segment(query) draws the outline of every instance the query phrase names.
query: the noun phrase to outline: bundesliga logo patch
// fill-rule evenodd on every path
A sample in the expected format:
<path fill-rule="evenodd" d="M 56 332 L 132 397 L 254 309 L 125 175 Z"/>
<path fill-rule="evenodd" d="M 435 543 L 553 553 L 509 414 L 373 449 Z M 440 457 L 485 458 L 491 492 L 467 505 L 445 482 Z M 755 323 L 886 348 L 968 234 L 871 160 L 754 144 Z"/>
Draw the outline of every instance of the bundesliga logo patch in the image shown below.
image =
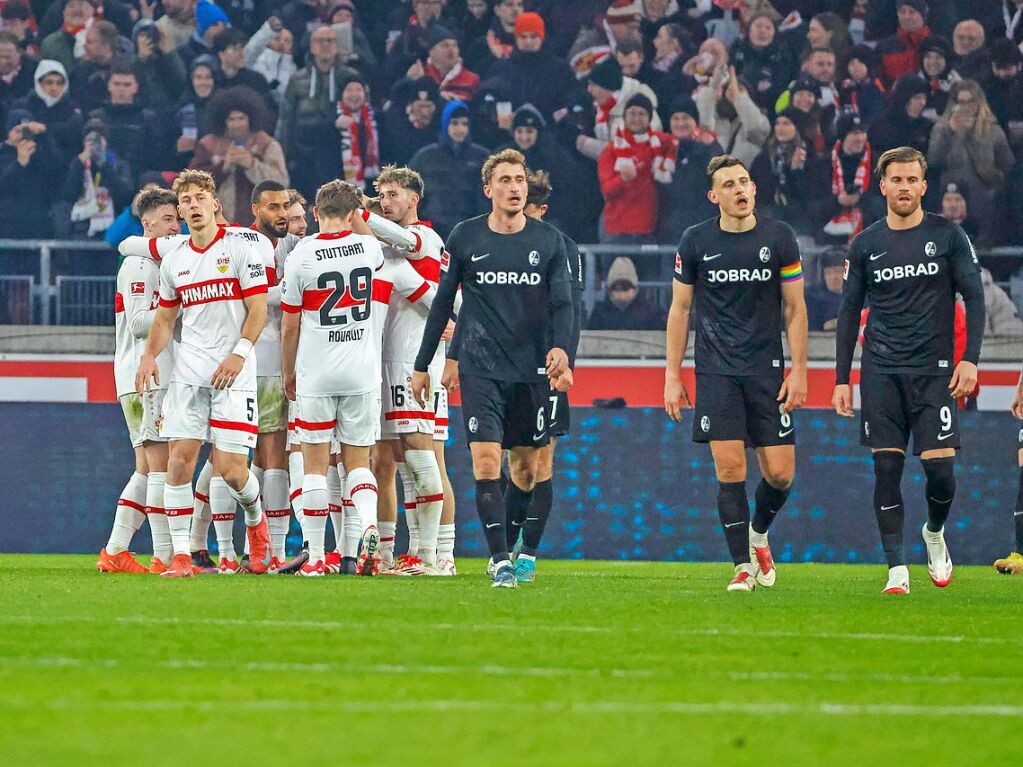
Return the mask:
<path fill-rule="evenodd" d="M 682 259 L 680 254 L 676 254 L 675 259 L 675 272 L 681 275 L 682 271 Z"/>
<path fill-rule="evenodd" d="M 145 290 L 145 284 L 142 282 L 132 282 L 130 285 L 130 295 L 144 295 L 146 291 Z"/>

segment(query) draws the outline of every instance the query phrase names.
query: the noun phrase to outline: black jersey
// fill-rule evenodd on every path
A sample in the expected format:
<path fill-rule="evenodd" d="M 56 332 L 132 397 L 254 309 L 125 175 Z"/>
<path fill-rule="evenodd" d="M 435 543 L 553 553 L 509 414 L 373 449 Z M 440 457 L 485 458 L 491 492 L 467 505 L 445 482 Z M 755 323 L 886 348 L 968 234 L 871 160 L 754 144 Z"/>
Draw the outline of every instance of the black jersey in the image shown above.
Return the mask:
<path fill-rule="evenodd" d="M 562 232 L 566 250 L 567 262 L 570 275 L 573 312 L 573 325 L 570 346 L 565 349 L 568 355 L 570 367 L 574 367 L 579 342 L 581 334 L 582 317 L 583 313 L 582 306 L 583 280 L 582 259 L 577 244 L 569 237 Z M 552 340 L 553 334 L 549 324 L 548 329 L 548 338 Z"/>
<path fill-rule="evenodd" d="M 801 260 L 794 233 L 786 223 L 758 215 L 755 227 L 745 233 L 723 232 L 716 217 L 691 227 L 684 232 L 676 257 L 675 280 L 694 286 L 695 366 L 699 373 L 743 376 L 756 375 L 783 368 L 781 282 L 802 280 Z"/>
<path fill-rule="evenodd" d="M 439 289 L 432 306 L 415 366 L 416 371 L 426 371 L 451 313 L 457 289 L 462 286 L 463 303 L 459 316 L 459 366 L 462 373 L 514 382 L 532 383 L 545 379 L 548 320 L 553 344 L 567 351 L 571 345 L 573 313 L 564 239 L 558 230 L 542 222 L 527 218 L 525 226 L 519 233 L 503 234 L 491 231 L 486 214 L 457 224 L 447 240 L 448 265 L 444 266 Z"/>
<path fill-rule="evenodd" d="M 882 218 L 854 238 L 846 264 L 845 284 L 837 331 L 837 383 L 848 384 L 864 300 L 869 303 L 861 368 L 865 371 L 951 376 L 953 368 L 955 293 L 962 293 L 967 313 L 967 345 L 963 360 L 978 363 L 985 320 L 985 309 L 979 263 L 970 240 L 959 226 L 940 216 L 928 213 L 919 226 L 905 230 L 892 230 Z"/>

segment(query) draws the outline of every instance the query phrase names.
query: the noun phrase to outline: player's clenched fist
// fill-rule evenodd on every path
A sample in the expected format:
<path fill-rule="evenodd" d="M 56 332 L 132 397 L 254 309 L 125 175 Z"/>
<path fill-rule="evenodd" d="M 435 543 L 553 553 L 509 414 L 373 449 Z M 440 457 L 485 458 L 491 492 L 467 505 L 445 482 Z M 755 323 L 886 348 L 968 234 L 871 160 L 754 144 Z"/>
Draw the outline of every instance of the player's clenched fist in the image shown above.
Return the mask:
<path fill-rule="evenodd" d="M 664 393 L 665 409 L 667 414 L 676 422 L 681 422 L 681 409 L 691 407 L 691 402 L 686 389 L 679 376 L 670 376 L 666 378 Z"/>
<path fill-rule="evenodd" d="M 563 374 L 568 367 L 568 357 L 566 352 L 562 348 L 554 347 L 548 353 L 546 359 L 546 373 L 549 378 L 556 378 Z"/>
<path fill-rule="evenodd" d="M 214 373 L 212 380 L 213 388 L 219 390 L 230 388 L 241 371 L 245 362 L 244 358 L 237 354 L 230 354 L 218 367 Z"/>
<path fill-rule="evenodd" d="M 449 391 L 457 390 L 459 386 L 459 373 L 457 360 L 451 359 L 446 359 L 444 370 L 442 377 L 441 384 Z"/>
<path fill-rule="evenodd" d="M 150 381 L 159 386 L 159 370 L 154 356 L 147 353 L 143 353 L 140 359 L 140 363 L 135 380 L 136 391 L 140 394 L 147 393 L 150 389 Z"/>
<path fill-rule="evenodd" d="M 411 384 L 412 393 L 415 400 L 422 408 L 426 408 L 427 402 L 429 401 L 430 377 L 428 372 L 414 371 L 412 375 Z"/>
<path fill-rule="evenodd" d="M 850 384 L 840 384 L 835 387 L 832 400 L 832 404 L 837 414 L 846 417 L 850 417 L 854 416 L 852 391 Z"/>
<path fill-rule="evenodd" d="M 793 370 L 784 380 L 777 396 L 777 401 L 782 402 L 784 411 L 788 413 L 803 406 L 807 393 L 807 376 L 805 371 Z"/>
<path fill-rule="evenodd" d="M 567 393 L 574 384 L 574 375 L 571 368 L 566 368 L 565 372 L 556 378 L 552 378 L 550 382 L 551 390 Z"/>

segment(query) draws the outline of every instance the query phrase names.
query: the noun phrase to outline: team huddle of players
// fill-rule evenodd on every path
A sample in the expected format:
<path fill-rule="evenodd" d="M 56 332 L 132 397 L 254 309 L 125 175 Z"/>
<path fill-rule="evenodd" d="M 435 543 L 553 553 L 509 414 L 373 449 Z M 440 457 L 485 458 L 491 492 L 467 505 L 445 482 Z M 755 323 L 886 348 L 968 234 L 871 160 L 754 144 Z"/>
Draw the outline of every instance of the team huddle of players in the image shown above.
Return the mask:
<path fill-rule="evenodd" d="M 149 518 L 155 552 L 148 571 L 177 577 L 199 571 L 229 574 L 242 570 L 232 538 L 236 505 L 245 509 L 249 564 L 251 572 L 349 572 L 454 575 L 453 499 L 442 468 L 447 426 L 446 391 L 438 385 L 429 407 L 420 407 L 405 391 L 428 307 L 440 276 L 443 244 L 427 223 L 418 221 L 415 208 L 423 190 L 418 174 L 403 168 L 389 168 L 378 181 L 380 215 L 364 210 L 362 196 L 351 186 L 337 181 L 322 188 L 316 202 L 320 233 L 302 240 L 287 233 L 289 191 L 270 181 L 255 188 L 251 229 L 221 220 L 212 177 L 186 170 L 171 190 L 147 189 L 135 201 L 146 235 L 125 240 L 116 296 L 116 385 L 136 454 L 136 471 L 119 498 L 113 530 L 97 566 L 109 572 L 147 572 L 127 550 L 133 533 Z M 401 475 L 411 536 L 409 554 L 393 560 L 395 493 L 384 499 L 380 521 L 377 514 L 377 482 L 368 468 L 368 450 L 378 442 L 393 486 L 395 466 Z M 287 341 L 296 337 L 298 313 L 304 316 L 297 400 L 289 403 L 284 388 L 295 398 L 295 345 L 291 347 L 291 369 L 282 380 L 281 325 Z M 286 564 L 285 545 L 293 506 L 309 548 Z M 191 479 L 201 443 L 211 443 L 211 455 L 192 490 Z M 327 514 L 332 518 L 337 548 L 323 553 Z M 218 562 L 210 560 L 206 541 L 211 520 L 217 538 Z M 181 218 L 189 224 L 190 236 L 179 235 Z M 315 453 L 304 469 L 303 450 Z M 292 279 L 278 281 L 292 263 Z"/>

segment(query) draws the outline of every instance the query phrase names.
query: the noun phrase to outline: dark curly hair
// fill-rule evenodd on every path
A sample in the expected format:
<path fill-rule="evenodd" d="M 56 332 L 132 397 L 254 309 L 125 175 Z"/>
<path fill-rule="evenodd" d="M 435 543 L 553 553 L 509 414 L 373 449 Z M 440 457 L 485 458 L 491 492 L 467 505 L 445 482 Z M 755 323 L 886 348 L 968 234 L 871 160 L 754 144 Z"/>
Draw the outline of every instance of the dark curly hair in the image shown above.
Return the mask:
<path fill-rule="evenodd" d="M 262 98 L 251 88 L 244 85 L 215 91 L 210 97 L 207 108 L 208 121 L 212 131 L 218 135 L 224 135 L 226 131 L 227 118 L 232 111 L 240 111 L 248 115 L 251 131 L 256 132 L 266 130 L 269 123 L 268 111 Z"/>

